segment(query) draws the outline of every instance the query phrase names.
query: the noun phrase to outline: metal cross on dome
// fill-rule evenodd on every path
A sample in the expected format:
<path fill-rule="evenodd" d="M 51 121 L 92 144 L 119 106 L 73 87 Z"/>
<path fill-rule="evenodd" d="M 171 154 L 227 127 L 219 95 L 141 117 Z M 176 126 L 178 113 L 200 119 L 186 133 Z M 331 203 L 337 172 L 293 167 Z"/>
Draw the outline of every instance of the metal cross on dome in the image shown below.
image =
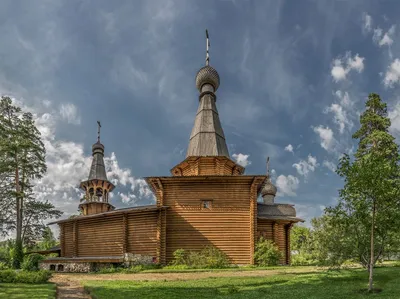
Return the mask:
<path fill-rule="evenodd" d="M 98 127 L 98 142 L 100 142 L 100 131 L 101 125 L 100 121 L 97 121 Z"/>

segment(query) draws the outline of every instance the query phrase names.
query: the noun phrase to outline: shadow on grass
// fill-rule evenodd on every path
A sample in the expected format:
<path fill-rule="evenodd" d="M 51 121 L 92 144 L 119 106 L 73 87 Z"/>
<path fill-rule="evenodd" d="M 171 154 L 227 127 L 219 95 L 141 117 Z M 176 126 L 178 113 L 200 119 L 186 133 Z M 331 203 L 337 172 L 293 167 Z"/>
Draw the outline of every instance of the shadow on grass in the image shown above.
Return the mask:
<path fill-rule="evenodd" d="M 48 298 L 55 298 L 56 293 L 56 289 L 55 285 L 50 283 L 42 284 L 26 284 L 0 283 L 0 298 L 10 298 L 8 299 L 25 298 L 39 299 Z"/>
<path fill-rule="evenodd" d="M 89 281 L 85 283 L 87 289 L 96 299 L 109 298 L 141 298 L 145 299 L 160 298 L 206 298 L 234 298 L 267 298 L 271 299 L 278 298 L 288 299 L 351 298 L 397 298 L 400 293 L 400 276 L 397 269 L 388 268 L 376 270 L 375 287 L 384 290 L 377 294 L 367 294 L 359 291 L 366 288 L 368 280 L 368 272 L 348 270 L 334 273 L 330 272 L 299 274 L 291 274 L 261 277 L 223 277 L 207 279 L 172 281 L 151 281 L 147 282 L 127 281 Z"/>
<path fill-rule="evenodd" d="M 169 281 L 165 282 L 155 281 L 148 282 L 116 281 L 98 281 L 87 283 L 89 291 L 98 299 L 107 298 L 195 298 L 280 298 L 288 299 L 316 298 L 371 298 L 396 298 L 400 292 L 400 276 L 397 269 L 382 269 L 376 271 L 375 286 L 384 290 L 378 294 L 366 294 L 359 291 L 365 289 L 368 281 L 368 274 L 364 271 L 347 270 L 339 272 L 332 272 L 297 274 L 287 274 L 265 277 L 230 277 L 182 281 Z"/>

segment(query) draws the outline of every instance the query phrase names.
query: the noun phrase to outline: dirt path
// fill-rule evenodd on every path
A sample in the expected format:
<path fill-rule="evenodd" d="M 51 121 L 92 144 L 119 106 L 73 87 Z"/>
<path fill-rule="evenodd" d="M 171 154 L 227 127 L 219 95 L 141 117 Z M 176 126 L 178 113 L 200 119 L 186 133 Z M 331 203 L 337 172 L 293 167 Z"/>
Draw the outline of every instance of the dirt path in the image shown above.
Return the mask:
<path fill-rule="evenodd" d="M 70 275 L 60 275 L 54 274 L 50 280 L 50 282 L 51 282 L 55 283 L 57 287 L 57 299 L 91 299 L 91 296 L 85 293 L 84 288 L 80 285 L 79 281 L 74 279 L 70 279 Z"/>
<path fill-rule="evenodd" d="M 263 276 L 281 274 L 313 272 L 318 271 L 316 268 L 303 269 L 277 270 L 259 270 L 237 271 L 223 271 L 197 272 L 175 273 L 143 273 L 125 274 L 121 273 L 105 274 L 64 274 L 54 274 L 52 278 L 62 281 L 74 282 L 79 284 L 80 281 L 97 280 L 124 280 L 139 281 L 148 280 L 146 281 L 155 280 L 186 280 L 201 279 L 213 277 L 248 277 Z"/>

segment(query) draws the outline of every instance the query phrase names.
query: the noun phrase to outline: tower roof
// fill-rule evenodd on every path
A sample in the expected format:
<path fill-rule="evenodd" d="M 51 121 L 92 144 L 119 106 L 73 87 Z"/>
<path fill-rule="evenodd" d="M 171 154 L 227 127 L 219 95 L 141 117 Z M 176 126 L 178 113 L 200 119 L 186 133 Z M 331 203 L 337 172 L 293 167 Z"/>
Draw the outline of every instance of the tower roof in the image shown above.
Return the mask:
<path fill-rule="evenodd" d="M 91 166 L 88 178 L 88 181 L 93 180 L 99 180 L 108 181 L 107 178 L 104 161 L 104 146 L 100 141 L 100 131 L 101 125 L 99 121 L 97 121 L 98 127 L 98 132 L 97 141 L 92 147 L 92 155 L 93 157 Z"/>
<path fill-rule="evenodd" d="M 94 179 L 107 181 L 107 177 L 105 168 L 104 159 L 104 145 L 102 144 L 99 141 L 92 145 L 92 153 L 93 157 L 91 166 L 89 174 L 88 180 L 94 180 Z"/>
<path fill-rule="evenodd" d="M 223 130 L 220 121 L 218 111 L 216 105 L 216 97 L 215 93 L 218 88 L 220 83 L 220 79 L 217 71 L 209 65 L 209 58 L 208 49 L 210 44 L 208 33 L 206 30 L 207 44 L 206 66 L 200 69 L 196 76 L 196 86 L 200 92 L 199 101 L 199 105 L 191 135 L 186 157 L 195 156 L 224 156 L 229 158 L 229 154 Z"/>

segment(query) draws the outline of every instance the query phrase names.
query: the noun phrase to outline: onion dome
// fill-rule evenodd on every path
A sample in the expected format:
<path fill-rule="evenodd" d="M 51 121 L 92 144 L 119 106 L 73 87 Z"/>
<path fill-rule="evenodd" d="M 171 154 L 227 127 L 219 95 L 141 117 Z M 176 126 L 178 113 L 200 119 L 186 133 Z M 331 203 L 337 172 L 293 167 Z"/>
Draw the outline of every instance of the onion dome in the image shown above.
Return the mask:
<path fill-rule="evenodd" d="M 268 179 L 267 183 L 264 185 L 261 191 L 261 196 L 263 197 L 269 195 L 275 196 L 277 192 L 277 187 Z"/>
<path fill-rule="evenodd" d="M 196 85 L 197 89 L 201 92 L 201 89 L 204 84 L 211 84 L 214 88 L 215 92 L 218 88 L 220 84 L 220 80 L 218 72 L 212 67 L 208 65 L 204 66 L 206 67 L 201 68 L 198 72 L 196 76 Z"/>
<path fill-rule="evenodd" d="M 92 152 L 93 156 L 98 153 L 105 155 L 104 154 L 104 145 L 102 144 L 99 141 L 97 142 L 92 145 Z"/>

